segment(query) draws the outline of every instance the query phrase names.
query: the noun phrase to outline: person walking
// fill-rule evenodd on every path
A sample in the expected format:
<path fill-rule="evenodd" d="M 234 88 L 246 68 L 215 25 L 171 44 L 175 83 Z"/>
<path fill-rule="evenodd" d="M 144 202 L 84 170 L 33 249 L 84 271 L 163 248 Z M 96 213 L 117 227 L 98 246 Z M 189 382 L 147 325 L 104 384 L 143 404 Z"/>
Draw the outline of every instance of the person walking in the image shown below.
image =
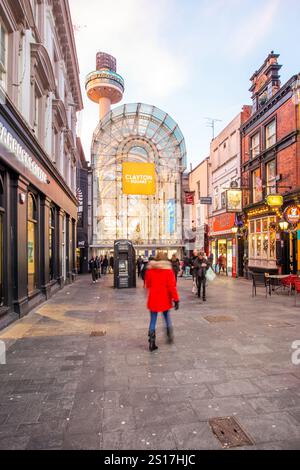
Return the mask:
<path fill-rule="evenodd" d="M 180 268 L 180 262 L 178 258 L 177 258 L 175 254 L 173 254 L 171 260 L 172 269 L 174 273 L 176 282 L 177 285 L 177 279 Z"/>
<path fill-rule="evenodd" d="M 210 267 L 214 270 L 213 268 L 214 264 L 213 265 L 214 261 L 214 256 L 212 252 L 211 252 L 208 257 L 208 261 L 210 265 Z"/>
<path fill-rule="evenodd" d="M 137 264 L 138 277 L 141 277 L 141 271 L 143 263 L 143 260 L 141 256 L 139 256 L 136 264 Z"/>
<path fill-rule="evenodd" d="M 95 259 L 96 263 L 96 283 L 97 281 L 97 280 L 101 278 L 101 266 L 100 259 L 97 255 Z"/>
<path fill-rule="evenodd" d="M 112 255 L 109 260 L 109 273 L 113 273 L 114 271 L 114 258 Z"/>
<path fill-rule="evenodd" d="M 163 313 L 166 326 L 166 332 L 168 343 L 170 344 L 174 341 L 173 333 L 173 329 L 170 314 L 170 310 L 173 306 L 173 301 L 175 310 L 178 310 L 179 306 L 179 297 L 176 286 L 175 276 L 171 264 L 167 259 L 167 255 L 161 252 L 159 252 L 154 260 L 150 262 L 146 274 L 146 286 L 148 290 L 148 297 L 147 306 L 150 312 L 150 322 L 148 334 L 149 342 L 149 350 L 153 351 L 157 349 L 156 340 L 156 328 L 157 316 L 159 312 Z"/>
<path fill-rule="evenodd" d="M 96 283 L 97 275 L 97 263 L 95 258 L 93 257 L 92 257 L 89 262 L 89 267 L 92 277 L 92 279 L 93 283 Z"/>
<path fill-rule="evenodd" d="M 107 273 L 108 263 L 109 265 L 107 255 L 105 255 L 103 261 L 103 274 L 106 275 Z"/>
<path fill-rule="evenodd" d="M 143 281 L 143 285 L 145 288 L 145 282 L 146 274 L 148 266 L 149 260 L 148 262 L 148 258 L 144 258 L 143 261 L 141 268 L 141 277 Z"/>
<path fill-rule="evenodd" d="M 200 298 L 201 296 L 201 286 L 202 288 L 202 296 L 203 301 L 206 301 L 206 273 L 210 266 L 208 261 L 203 251 L 200 251 L 198 258 L 194 261 L 194 265 L 196 280 L 198 298 Z"/>

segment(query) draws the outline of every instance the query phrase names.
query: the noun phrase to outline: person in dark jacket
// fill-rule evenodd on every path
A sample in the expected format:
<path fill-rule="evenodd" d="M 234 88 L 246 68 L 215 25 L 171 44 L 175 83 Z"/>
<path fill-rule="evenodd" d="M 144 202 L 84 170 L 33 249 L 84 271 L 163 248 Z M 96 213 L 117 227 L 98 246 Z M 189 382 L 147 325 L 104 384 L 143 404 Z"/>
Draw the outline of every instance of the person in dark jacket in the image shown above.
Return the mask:
<path fill-rule="evenodd" d="M 107 255 L 105 255 L 103 261 L 103 274 L 106 275 L 108 266 L 109 265 Z"/>
<path fill-rule="evenodd" d="M 136 264 L 137 264 L 138 277 L 141 277 L 141 273 L 143 262 L 143 260 L 141 256 L 139 256 Z"/>
<path fill-rule="evenodd" d="M 113 273 L 114 267 L 114 258 L 112 255 L 109 260 L 109 272 L 112 273 Z"/>
<path fill-rule="evenodd" d="M 93 284 L 94 282 L 95 284 L 97 277 L 97 263 L 95 258 L 93 257 L 92 257 L 89 262 L 89 268 L 92 275 Z"/>
<path fill-rule="evenodd" d="M 143 263 L 141 267 L 141 277 L 143 281 L 143 285 L 145 288 L 145 281 L 146 273 L 148 265 L 149 262 L 147 258 L 145 258 L 144 260 L 143 258 Z"/>
<path fill-rule="evenodd" d="M 96 263 L 96 283 L 97 281 L 97 280 L 101 278 L 101 266 L 100 259 L 97 255 L 95 259 Z"/>
<path fill-rule="evenodd" d="M 180 268 L 180 262 L 178 258 L 177 258 L 175 254 L 173 254 L 171 259 L 171 263 L 173 271 L 175 276 L 176 282 L 177 284 L 177 279 Z"/>
<path fill-rule="evenodd" d="M 202 288 L 202 297 L 203 301 L 206 301 L 206 273 L 209 267 L 209 263 L 203 251 L 200 251 L 198 258 L 194 261 L 194 267 L 196 280 L 198 296 L 200 299 L 201 295 L 201 286 Z"/>
<path fill-rule="evenodd" d="M 153 260 L 149 262 L 149 266 L 146 273 L 146 286 L 148 290 L 148 297 L 147 306 L 150 312 L 150 322 L 148 335 L 149 337 L 149 350 L 153 351 L 157 349 L 156 342 L 156 335 L 155 331 L 158 312 L 162 312 L 165 320 L 166 326 L 167 339 L 170 344 L 173 342 L 173 330 L 169 311 L 174 306 L 175 310 L 178 310 L 179 306 L 179 297 L 176 286 L 175 278 L 171 264 L 167 259 L 167 255 L 163 253 L 158 253 L 157 257 Z"/>

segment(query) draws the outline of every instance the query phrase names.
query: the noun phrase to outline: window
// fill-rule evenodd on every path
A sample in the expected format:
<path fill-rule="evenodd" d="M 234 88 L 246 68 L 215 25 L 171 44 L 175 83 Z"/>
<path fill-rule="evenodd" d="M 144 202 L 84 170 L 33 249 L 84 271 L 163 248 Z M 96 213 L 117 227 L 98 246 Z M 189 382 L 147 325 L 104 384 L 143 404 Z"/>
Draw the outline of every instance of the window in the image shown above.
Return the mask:
<path fill-rule="evenodd" d="M 200 181 L 198 181 L 197 184 L 198 200 L 200 200 L 201 196 L 201 190 Z"/>
<path fill-rule="evenodd" d="M 258 131 L 252 138 L 251 136 L 250 145 L 250 158 L 252 159 L 256 157 L 260 152 L 260 135 Z"/>
<path fill-rule="evenodd" d="M 28 198 L 28 211 L 27 234 L 27 239 L 28 261 L 28 293 L 32 293 L 36 289 L 37 285 L 36 278 L 36 251 L 37 229 L 37 217 L 36 202 L 33 195 L 29 193 Z"/>
<path fill-rule="evenodd" d="M 0 21 L 0 84 L 5 90 L 7 85 L 6 79 L 7 67 L 7 32 L 3 24 Z"/>
<path fill-rule="evenodd" d="M 215 188 L 214 201 L 214 208 L 215 212 L 217 210 L 219 210 L 219 199 L 218 188 Z"/>
<path fill-rule="evenodd" d="M 249 238 L 250 242 L 249 246 L 250 254 L 250 258 L 264 260 L 270 260 L 274 261 L 276 256 L 276 228 L 274 228 L 275 221 L 275 217 L 267 217 L 255 220 L 250 222 Z"/>
<path fill-rule="evenodd" d="M 55 248 L 55 209 L 51 207 L 49 217 L 49 273 L 50 281 L 54 279 L 54 268 Z"/>
<path fill-rule="evenodd" d="M 262 184 L 260 168 L 258 168 L 252 172 L 252 199 L 253 203 L 256 203 L 261 201 L 262 199 Z"/>
<path fill-rule="evenodd" d="M 3 199 L 4 193 L 4 187 L 2 179 L 0 174 L 0 306 L 3 306 L 4 301 L 4 297 L 3 276 L 3 261 L 4 255 L 3 257 L 4 252 L 3 245 L 3 227 L 4 223 L 3 219 L 4 215 L 4 203 Z"/>
<path fill-rule="evenodd" d="M 226 191 L 223 191 L 221 194 L 221 208 L 224 209 L 226 208 Z"/>
<path fill-rule="evenodd" d="M 272 194 L 276 194 L 276 162 L 277 161 L 273 160 L 266 164 L 266 189 L 267 195 Z"/>
<path fill-rule="evenodd" d="M 275 118 L 272 122 L 267 125 L 265 129 L 266 131 L 266 149 L 270 148 L 270 147 L 276 143 L 276 123 Z"/>

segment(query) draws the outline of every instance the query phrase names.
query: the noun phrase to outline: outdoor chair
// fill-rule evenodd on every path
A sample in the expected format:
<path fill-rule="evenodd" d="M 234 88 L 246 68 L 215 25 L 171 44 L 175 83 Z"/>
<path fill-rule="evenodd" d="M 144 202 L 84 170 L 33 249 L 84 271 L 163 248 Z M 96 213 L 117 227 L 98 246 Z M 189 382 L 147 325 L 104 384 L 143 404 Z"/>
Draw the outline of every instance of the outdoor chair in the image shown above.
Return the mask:
<path fill-rule="evenodd" d="M 269 291 L 269 296 L 270 294 L 270 284 L 267 273 L 255 273 L 251 272 L 250 275 L 250 279 L 252 279 L 252 297 L 256 296 L 257 292 L 257 287 L 263 287 L 265 288 L 266 298 L 267 296 Z"/>
<path fill-rule="evenodd" d="M 296 278 L 298 279 L 294 279 L 295 293 L 295 306 L 297 306 L 297 296 L 299 292 L 300 294 L 300 278 Z"/>
<path fill-rule="evenodd" d="M 297 275 L 289 275 L 289 276 L 281 280 L 281 283 L 283 287 L 283 289 L 287 287 L 288 289 L 288 293 L 289 295 L 292 294 L 292 290 L 295 289 L 295 280 L 299 278 L 298 277 Z"/>

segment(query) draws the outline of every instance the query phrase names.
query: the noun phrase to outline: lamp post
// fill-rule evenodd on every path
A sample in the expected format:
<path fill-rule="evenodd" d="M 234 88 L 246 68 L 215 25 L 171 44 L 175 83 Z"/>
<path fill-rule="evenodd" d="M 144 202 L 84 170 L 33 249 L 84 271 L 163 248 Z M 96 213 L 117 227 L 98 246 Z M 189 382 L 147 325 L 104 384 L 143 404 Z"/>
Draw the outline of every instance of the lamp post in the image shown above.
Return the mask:
<path fill-rule="evenodd" d="M 281 232 L 282 232 L 281 249 L 281 256 L 282 274 L 289 274 L 290 270 L 289 253 L 288 237 L 288 233 L 287 232 L 289 227 L 289 223 L 284 219 L 282 219 L 278 222 Z"/>
<path fill-rule="evenodd" d="M 232 228 L 231 230 L 233 235 L 234 235 L 235 245 L 235 266 L 236 278 L 238 278 L 238 242 L 238 236 L 237 238 L 238 231 L 239 229 L 237 225 L 235 224 Z"/>

